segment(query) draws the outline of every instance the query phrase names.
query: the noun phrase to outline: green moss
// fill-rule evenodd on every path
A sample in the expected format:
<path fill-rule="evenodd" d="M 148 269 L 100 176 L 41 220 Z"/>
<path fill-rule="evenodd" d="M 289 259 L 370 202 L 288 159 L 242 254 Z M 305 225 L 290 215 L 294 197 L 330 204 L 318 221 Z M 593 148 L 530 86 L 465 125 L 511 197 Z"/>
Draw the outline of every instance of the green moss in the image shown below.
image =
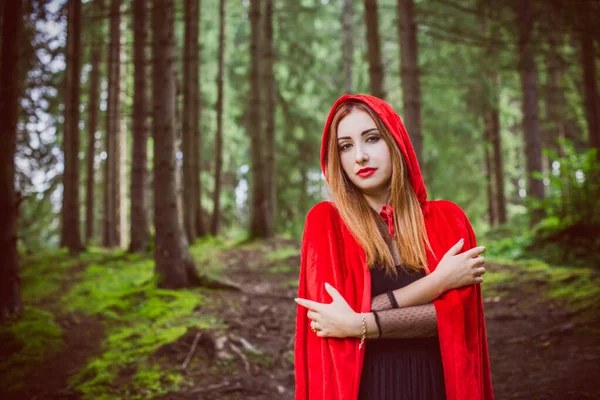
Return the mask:
<path fill-rule="evenodd" d="M 280 249 L 268 252 L 265 257 L 267 261 L 271 261 L 272 262 L 285 260 L 292 257 L 300 257 L 300 249 L 297 247 L 282 247 Z"/>
<path fill-rule="evenodd" d="M 44 360 L 62 349 L 64 345 L 61 327 L 55 322 L 54 317 L 51 313 L 35 308 L 28 307 L 24 311 L 19 320 L 15 321 L 12 325 L 0 327 L 0 336 L 3 341 L 2 345 L 13 346 L 19 349 L 9 357 L 3 358 L 0 362 L 0 386 L 8 391 L 16 390 L 23 385 L 22 378 L 37 367 Z"/>
<path fill-rule="evenodd" d="M 106 326 L 107 337 L 102 344 L 102 353 L 71 379 L 71 384 L 89 400 L 106 397 L 135 399 L 153 397 L 176 389 L 184 380 L 177 365 L 170 365 L 171 360 L 161 360 L 160 364 L 151 356 L 162 346 L 177 341 L 190 327 L 219 329 L 225 326 L 216 316 L 199 315 L 193 311 L 204 303 L 203 289 L 168 290 L 157 288 L 154 273 L 154 261 L 140 256 L 123 256 L 112 257 L 110 262 L 94 263 L 87 268 L 81 279 L 63 299 L 64 309 L 82 311 L 86 313 L 101 316 Z M 209 239 L 196 242 L 193 247 L 196 257 L 201 260 L 213 258 L 226 246 L 221 240 Z"/>
<path fill-rule="evenodd" d="M 549 265 L 543 261 L 532 259 L 512 261 L 512 266 L 504 260 L 494 259 L 490 261 L 495 264 L 509 264 L 501 265 L 499 269 L 485 275 L 485 288 L 490 293 L 496 292 L 510 286 L 518 286 L 522 289 L 541 294 L 548 299 L 558 299 L 564 302 L 565 306 L 574 310 L 587 309 L 591 312 L 596 312 L 600 310 L 600 275 L 591 268 Z"/>
<path fill-rule="evenodd" d="M 284 264 L 277 264 L 268 268 L 267 271 L 268 272 L 272 274 L 276 274 L 287 273 L 293 272 L 295 268 L 292 266 Z"/>

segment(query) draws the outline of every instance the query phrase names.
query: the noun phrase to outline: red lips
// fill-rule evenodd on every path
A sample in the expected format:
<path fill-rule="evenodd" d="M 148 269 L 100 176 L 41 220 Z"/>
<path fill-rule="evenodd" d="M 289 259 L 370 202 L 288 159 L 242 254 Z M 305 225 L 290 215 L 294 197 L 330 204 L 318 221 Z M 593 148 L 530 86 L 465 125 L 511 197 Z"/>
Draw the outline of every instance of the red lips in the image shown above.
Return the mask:
<path fill-rule="evenodd" d="M 378 169 L 376 168 L 361 168 L 357 173 L 358 176 L 363 177 L 367 177 L 373 174 Z"/>

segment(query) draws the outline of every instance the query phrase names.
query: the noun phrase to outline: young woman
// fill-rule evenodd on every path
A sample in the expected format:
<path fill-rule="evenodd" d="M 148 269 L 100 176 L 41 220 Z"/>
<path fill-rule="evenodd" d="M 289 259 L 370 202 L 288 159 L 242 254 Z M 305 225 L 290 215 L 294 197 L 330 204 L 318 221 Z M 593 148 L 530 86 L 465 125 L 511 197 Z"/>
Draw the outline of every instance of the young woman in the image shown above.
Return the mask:
<path fill-rule="evenodd" d="M 295 349 L 296 399 L 414 399 L 493 399 L 483 308 L 479 283 L 483 281 L 483 247 L 476 247 L 475 236 L 466 215 L 456 204 L 446 201 L 429 201 L 414 151 L 400 117 L 387 103 L 375 97 L 363 95 L 344 95 L 333 105 L 324 130 L 321 152 L 321 166 L 332 191 L 333 201 L 318 203 L 307 215 L 302 246 Z"/>

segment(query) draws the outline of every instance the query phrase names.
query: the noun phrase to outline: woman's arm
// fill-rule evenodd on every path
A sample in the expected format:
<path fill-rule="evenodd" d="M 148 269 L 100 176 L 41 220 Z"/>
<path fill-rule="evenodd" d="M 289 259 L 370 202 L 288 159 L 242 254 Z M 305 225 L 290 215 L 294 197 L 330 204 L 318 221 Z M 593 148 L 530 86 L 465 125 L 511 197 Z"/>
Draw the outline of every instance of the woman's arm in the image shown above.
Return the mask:
<path fill-rule="evenodd" d="M 444 256 L 434 271 L 428 275 L 408 285 L 392 291 L 397 304 L 400 308 L 425 304 L 430 303 L 448 290 L 482 282 L 483 278 L 481 277 L 485 272 L 485 268 L 482 266 L 485 261 L 483 257 L 479 256 L 486 248 L 482 246 L 473 248 L 461 254 L 457 254 L 463 246 L 463 239 L 451 248 Z M 377 307 L 382 306 L 386 303 L 391 304 L 388 299 L 387 303 L 384 298 L 375 298 Z"/>

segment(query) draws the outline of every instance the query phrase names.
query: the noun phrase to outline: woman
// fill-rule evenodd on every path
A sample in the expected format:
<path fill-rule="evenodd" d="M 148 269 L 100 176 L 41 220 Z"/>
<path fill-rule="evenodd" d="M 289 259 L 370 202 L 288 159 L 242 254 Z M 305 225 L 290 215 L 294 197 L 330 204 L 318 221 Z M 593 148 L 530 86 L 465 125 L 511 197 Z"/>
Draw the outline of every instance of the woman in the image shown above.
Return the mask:
<path fill-rule="evenodd" d="M 464 213 L 457 205 L 447 201 L 429 201 L 414 151 L 401 119 L 387 103 L 375 97 L 363 95 L 344 95 L 333 105 L 324 130 L 321 152 L 321 166 L 333 192 L 333 202 L 318 203 L 307 215 L 302 247 L 295 349 L 296 399 L 493 399 L 480 285 L 484 273 L 482 247 L 477 247 L 472 227 Z"/>

